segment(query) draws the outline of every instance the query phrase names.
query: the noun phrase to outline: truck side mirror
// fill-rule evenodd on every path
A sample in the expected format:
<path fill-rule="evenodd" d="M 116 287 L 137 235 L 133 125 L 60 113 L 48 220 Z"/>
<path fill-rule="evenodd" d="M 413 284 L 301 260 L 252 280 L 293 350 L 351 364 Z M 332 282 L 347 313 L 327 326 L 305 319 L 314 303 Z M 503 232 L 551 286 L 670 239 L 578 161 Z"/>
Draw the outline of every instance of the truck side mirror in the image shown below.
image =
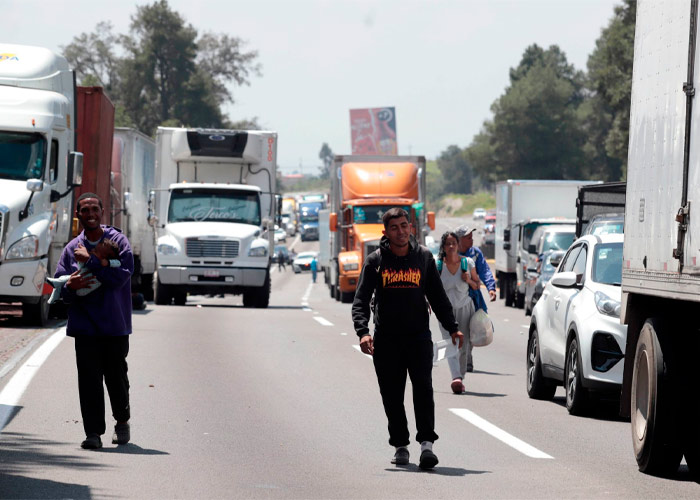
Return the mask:
<path fill-rule="evenodd" d="M 68 157 L 67 174 L 67 178 L 71 187 L 76 187 L 82 185 L 83 161 L 83 153 L 77 152 L 70 152 Z"/>
<path fill-rule="evenodd" d="M 503 244 L 503 246 L 504 250 L 510 250 L 511 246 L 511 244 L 507 242 Z"/>
<path fill-rule="evenodd" d="M 436 213 L 428 211 L 427 214 L 428 226 L 429 226 L 431 230 L 435 230 L 435 214 Z"/>
<path fill-rule="evenodd" d="M 332 211 L 329 215 L 329 227 L 331 232 L 333 232 L 337 231 L 337 213 L 333 212 Z"/>
<path fill-rule="evenodd" d="M 509 242 L 510 241 L 511 233 L 510 229 L 504 229 L 503 237 L 505 242 Z M 510 248 L 510 247 L 511 246 L 507 247 Z M 505 244 L 504 247 L 505 249 Z"/>
<path fill-rule="evenodd" d="M 44 182 L 40 179 L 28 179 L 26 183 L 26 189 L 33 193 L 36 192 L 40 192 L 43 190 L 44 186 Z"/>
<path fill-rule="evenodd" d="M 151 190 L 148 195 L 148 213 L 147 220 L 149 224 L 154 227 L 157 226 L 158 218 L 155 214 L 156 195 L 155 191 Z"/>

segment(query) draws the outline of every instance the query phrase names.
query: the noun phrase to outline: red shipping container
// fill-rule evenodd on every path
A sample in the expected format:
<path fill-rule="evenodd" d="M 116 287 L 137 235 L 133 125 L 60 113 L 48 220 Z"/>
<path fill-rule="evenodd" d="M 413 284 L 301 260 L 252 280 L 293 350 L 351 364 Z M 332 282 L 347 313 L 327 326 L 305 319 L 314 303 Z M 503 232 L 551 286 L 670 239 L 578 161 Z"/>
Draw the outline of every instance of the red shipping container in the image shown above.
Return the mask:
<path fill-rule="evenodd" d="M 102 220 L 102 224 L 109 224 L 111 217 L 110 175 L 111 169 L 115 109 L 113 104 L 105 94 L 102 87 L 78 87 L 77 151 L 82 152 L 84 156 L 83 163 L 83 176 L 82 185 L 74 190 L 74 202 L 82 193 L 89 192 L 95 193 L 101 198 L 105 212 Z"/>

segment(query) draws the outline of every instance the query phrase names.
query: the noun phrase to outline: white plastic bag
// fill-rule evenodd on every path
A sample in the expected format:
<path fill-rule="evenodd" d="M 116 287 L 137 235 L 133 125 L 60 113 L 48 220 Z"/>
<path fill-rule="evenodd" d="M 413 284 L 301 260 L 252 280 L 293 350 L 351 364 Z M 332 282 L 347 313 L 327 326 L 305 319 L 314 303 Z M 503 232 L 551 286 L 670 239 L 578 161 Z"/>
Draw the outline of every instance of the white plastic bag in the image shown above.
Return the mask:
<path fill-rule="evenodd" d="M 488 346 L 493 340 L 493 325 L 486 312 L 479 308 L 471 317 L 469 322 L 470 336 L 471 344 L 476 347 Z"/>

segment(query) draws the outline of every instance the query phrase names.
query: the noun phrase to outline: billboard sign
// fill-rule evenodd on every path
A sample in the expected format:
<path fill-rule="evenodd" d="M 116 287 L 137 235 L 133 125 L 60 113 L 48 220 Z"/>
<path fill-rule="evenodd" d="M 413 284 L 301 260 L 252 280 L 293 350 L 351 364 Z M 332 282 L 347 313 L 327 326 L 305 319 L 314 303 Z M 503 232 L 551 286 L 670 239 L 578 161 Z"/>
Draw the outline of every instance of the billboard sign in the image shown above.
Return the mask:
<path fill-rule="evenodd" d="M 376 108 L 354 109 L 350 110 L 352 154 L 363 155 L 398 155 L 395 107 Z"/>

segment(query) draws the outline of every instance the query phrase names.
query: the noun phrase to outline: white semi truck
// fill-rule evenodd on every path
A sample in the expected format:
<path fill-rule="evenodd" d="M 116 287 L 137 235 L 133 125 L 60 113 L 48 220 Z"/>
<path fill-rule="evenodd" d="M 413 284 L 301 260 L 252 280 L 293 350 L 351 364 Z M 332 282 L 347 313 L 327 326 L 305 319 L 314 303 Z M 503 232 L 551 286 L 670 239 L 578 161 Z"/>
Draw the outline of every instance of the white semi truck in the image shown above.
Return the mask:
<path fill-rule="evenodd" d="M 131 279 L 132 291 L 143 294 L 143 298 L 134 301 L 135 306 L 142 305 L 143 299 L 153 300 L 153 286 L 152 281 L 156 263 L 154 238 L 152 229 L 148 222 L 148 200 L 149 190 L 153 188 L 155 179 L 155 142 L 149 137 L 135 129 L 117 127 L 114 132 L 111 171 L 111 225 L 119 227 L 129 239 L 134 257 L 134 273 Z"/>
<path fill-rule="evenodd" d="M 697 49 L 698 27 L 698 0 L 638 0 L 637 9 L 631 100 L 622 279 L 621 321 L 628 326 L 620 413 L 630 417 L 634 453 L 640 470 L 652 474 L 676 474 L 683 454 L 691 473 L 700 477 L 700 371 L 697 366 L 700 349 L 700 244 L 700 143 L 698 139 L 700 114 L 694 101 L 700 53 Z"/>
<path fill-rule="evenodd" d="M 500 292 L 500 297 L 505 299 L 505 305 L 522 308 L 524 304 L 527 269 L 531 267 L 529 247 L 531 237 L 537 227 L 549 224 L 574 224 L 576 215 L 576 201 L 579 186 L 592 183 L 592 181 L 566 180 L 508 180 L 497 183 L 496 196 L 497 207 L 495 233 L 495 261 L 496 275 Z"/>
<path fill-rule="evenodd" d="M 276 178 L 277 136 L 276 132 L 169 128 L 159 127 L 156 136 L 156 155 L 155 190 L 150 198 L 151 220 L 156 232 L 156 270 L 153 280 L 155 304 L 185 304 L 187 294 L 242 294 L 244 307 L 268 307 L 270 292 L 270 264 L 274 246 L 274 223 L 277 212 Z"/>
<path fill-rule="evenodd" d="M 44 326 L 49 318 L 48 292 L 45 288 L 45 277 L 53 275 L 62 250 L 71 238 L 73 211 L 72 189 L 81 184 L 82 166 L 82 154 L 75 152 L 76 141 L 77 107 L 75 79 L 66 59 L 45 48 L 4 44 L 0 44 L 0 302 L 11 303 L 21 302 L 24 318 L 27 322 Z"/>

